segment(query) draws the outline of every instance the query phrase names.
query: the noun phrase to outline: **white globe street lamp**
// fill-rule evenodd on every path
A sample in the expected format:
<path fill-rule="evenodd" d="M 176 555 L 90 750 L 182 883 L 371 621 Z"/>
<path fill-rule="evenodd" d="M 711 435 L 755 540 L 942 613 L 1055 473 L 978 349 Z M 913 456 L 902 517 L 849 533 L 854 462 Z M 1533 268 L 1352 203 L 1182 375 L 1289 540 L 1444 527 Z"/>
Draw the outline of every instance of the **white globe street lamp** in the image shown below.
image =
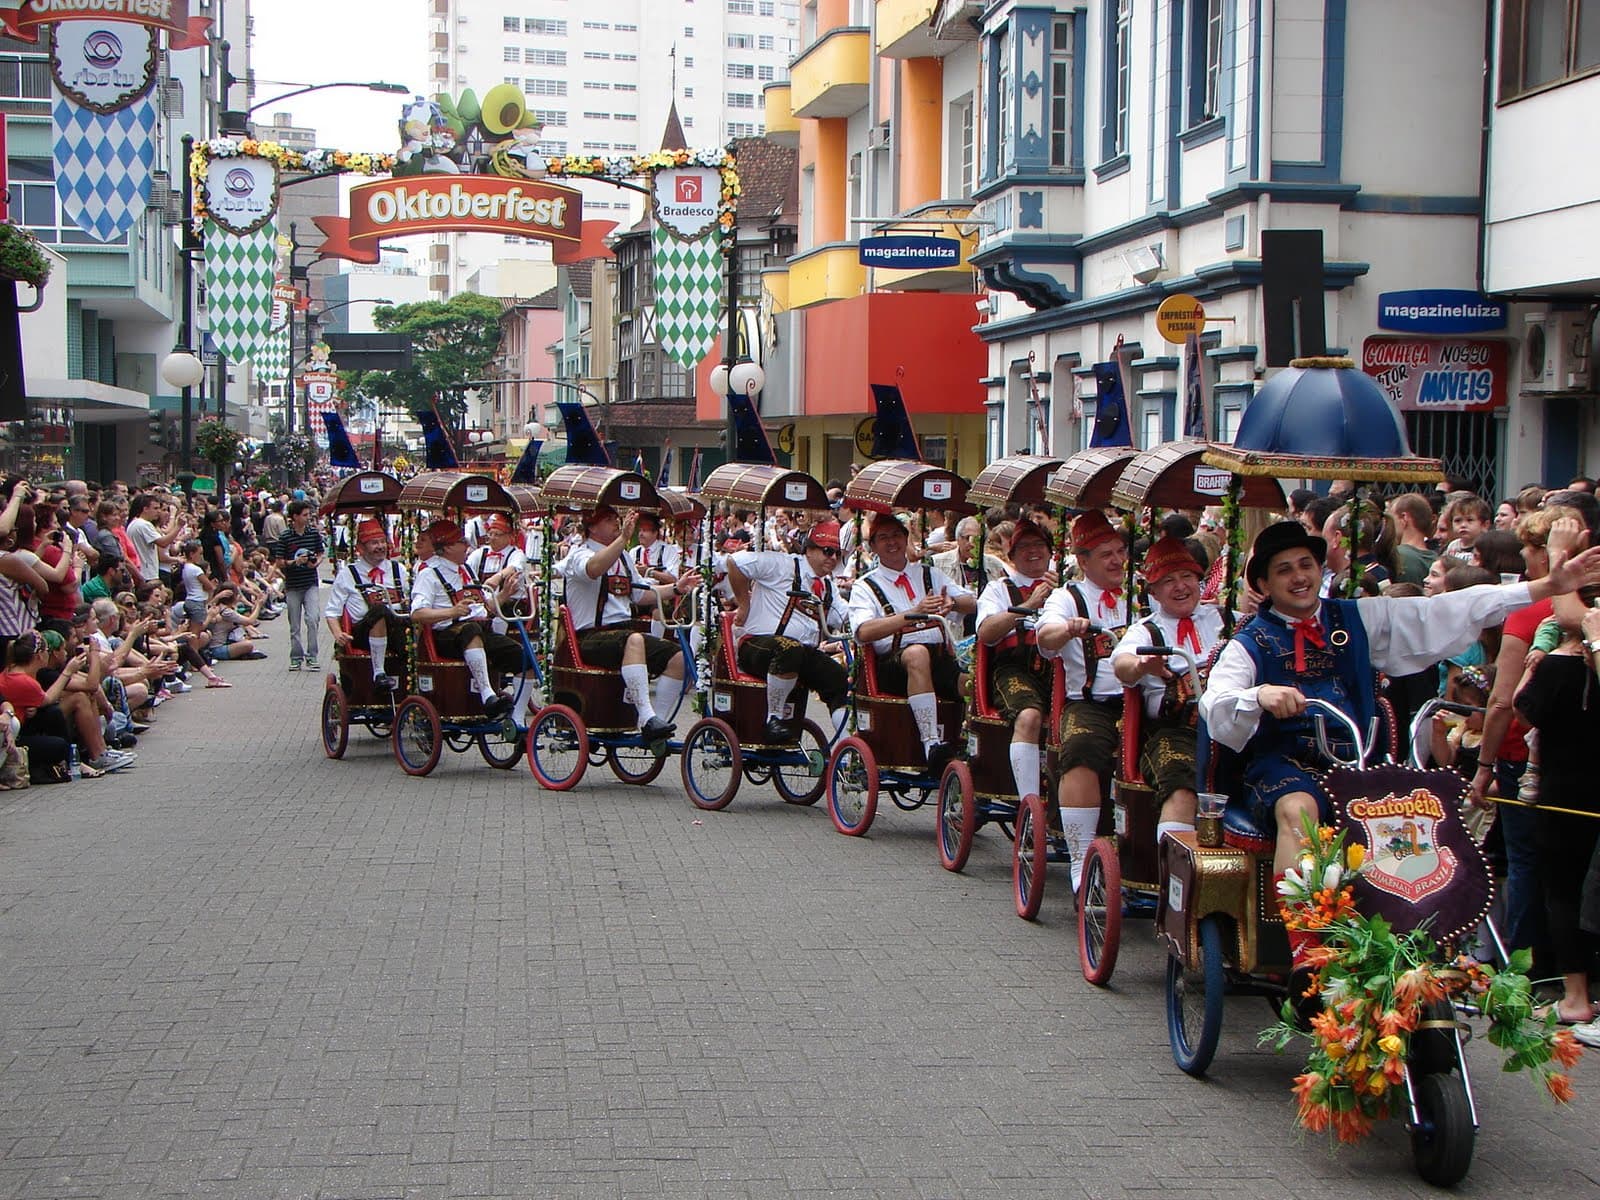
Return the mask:
<path fill-rule="evenodd" d="M 165 382 L 178 389 L 192 388 L 200 384 L 204 376 L 205 369 L 199 358 L 187 349 L 178 349 L 168 354 L 161 364 L 160 373 Z"/>
<path fill-rule="evenodd" d="M 760 365 L 752 361 L 746 360 L 735 365 L 729 373 L 728 380 L 731 390 L 753 397 L 763 389 L 766 381 L 765 372 Z"/>
<path fill-rule="evenodd" d="M 709 378 L 709 384 L 714 393 L 725 399 L 730 393 L 729 379 L 731 374 L 730 367 L 727 363 L 722 363 L 712 369 Z"/>

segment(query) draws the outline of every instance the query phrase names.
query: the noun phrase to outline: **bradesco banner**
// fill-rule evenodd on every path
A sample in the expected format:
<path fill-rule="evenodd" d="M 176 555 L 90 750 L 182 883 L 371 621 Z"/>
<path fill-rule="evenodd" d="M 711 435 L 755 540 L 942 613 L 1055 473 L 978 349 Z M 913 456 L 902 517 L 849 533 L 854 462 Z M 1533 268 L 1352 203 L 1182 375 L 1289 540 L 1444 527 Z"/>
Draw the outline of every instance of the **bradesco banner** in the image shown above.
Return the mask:
<path fill-rule="evenodd" d="M 578 190 L 546 181 L 516 180 L 504 177 L 442 174 L 389 179 L 358 185 L 350 190 L 350 217 L 314 217 L 327 238 L 319 253 L 371 264 L 379 261 L 379 242 L 408 235 L 444 232 L 483 232 L 516 235 L 553 244 L 555 262 L 569 262 L 606 253 L 601 238 L 615 226 L 610 222 L 585 223 L 582 218 L 582 195 Z"/>
<path fill-rule="evenodd" d="M 1489 412 L 1506 406 L 1508 398 L 1508 347 L 1505 341 L 1486 339 L 1443 339 L 1373 336 L 1364 341 L 1362 367 L 1403 411 Z"/>

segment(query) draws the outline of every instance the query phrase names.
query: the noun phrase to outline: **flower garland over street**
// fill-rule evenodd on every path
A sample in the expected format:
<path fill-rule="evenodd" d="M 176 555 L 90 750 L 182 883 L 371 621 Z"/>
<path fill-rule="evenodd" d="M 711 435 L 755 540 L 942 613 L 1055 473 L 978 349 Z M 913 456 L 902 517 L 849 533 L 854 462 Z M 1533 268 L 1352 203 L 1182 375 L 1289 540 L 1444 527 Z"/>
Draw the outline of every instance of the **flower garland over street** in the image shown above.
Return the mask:
<path fill-rule="evenodd" d="M 724 232 L 731 230 L 735 224 L 738 201 L 742 191 L 734 154 L 722 148 L 715 149 L 663 151 L 634 155 L 579 157 L 554 157 L 547 160 L 546 175 L 551 178 L 591 178 L 621 180 L 653 175 L 655 171 L 683 167 L 701 167 L 718 169 L 721 181 L 718 222 Z"/>

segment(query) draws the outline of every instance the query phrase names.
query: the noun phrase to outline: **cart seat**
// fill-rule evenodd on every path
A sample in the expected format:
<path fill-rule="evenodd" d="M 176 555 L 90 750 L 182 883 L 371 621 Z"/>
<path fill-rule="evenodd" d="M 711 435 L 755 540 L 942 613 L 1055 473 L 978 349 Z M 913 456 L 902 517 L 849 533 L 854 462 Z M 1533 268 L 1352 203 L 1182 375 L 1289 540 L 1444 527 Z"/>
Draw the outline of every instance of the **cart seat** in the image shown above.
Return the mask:
<path fill-rule="evenodd" d="M 557 654 L 557 665 L 581 671 L 594 671 L 602 669 L 592 666 L 583 660 L 578 640 L 578 634 L 568 606 L 563 603 L 560 607 L 560 618 L 562 629 L 562 635 Z"/>
<path fill-rule="evenodd" d="M 339 652 L 343 657 L 352 658 L 370 658 L 370 651 L 352 644 L 343 648 Z M 341 610 L 340 617 L 341 630 L 348 635 L 353 634 L 354 623 L 351 619 L 347 610 Z"/>
<path fill-rule="evenodd" d="M 1276 846 L 1276 828 L 1264 828 L 1257 823 L 1246 800 L 1230 799 L 1223 816 L 1223 830 L 1224 842 L 1227 846 L 1260 854 L 1272 853 Z"/>
<path fill-rule="evenodd" d="M 760 684 L 765 686 L 765 680 L 751 674 L 740 668 L 737 661 L 737 653 L 738 647 L 734 637 L 734 613 L 730 610 L 722 613 L 719 618 L 721 625 L 721 647 L 724 665 L 729 679 L 735 682 Z"/>
<path fill-rule="evenodd" d="M 434 639 L 434 630 L 431 624 L 419 623 L 416 627 L 418 634 L 418 655 L 419 661 L 434 663 L 445 661 L 450 661 L 442 658 L 436 647 Z"/>
<path fill-rule="evenodd" d="M 976 643 L 973 674 L 975 714 L 977 718 L 996 720 L 1001 718 L 993 698 L 991 690 L 991 666 L 992 648 L 980 640 Z"/>
<path fill-rule="evenodd" d="M 1126 783 L 1143 783 L 1139 764 L 1143 722 L 1145 718 L 1144 701 L 1141 687 L 1136 686 L 1124 687 L 1123 696 L 1119 778 Z"/>

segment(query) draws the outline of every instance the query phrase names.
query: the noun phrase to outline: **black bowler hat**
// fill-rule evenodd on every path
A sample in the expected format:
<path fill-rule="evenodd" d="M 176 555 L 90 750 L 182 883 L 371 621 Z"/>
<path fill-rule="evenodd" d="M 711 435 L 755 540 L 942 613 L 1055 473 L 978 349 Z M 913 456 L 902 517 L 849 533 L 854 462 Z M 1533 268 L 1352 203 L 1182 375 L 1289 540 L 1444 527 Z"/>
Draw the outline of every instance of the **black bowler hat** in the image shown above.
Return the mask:
<path fill-rule="evenodd" d="M 1324 538 L 1310 534 L 1298 521 L 1280 521 L 1266 527 L 1257 537 L 1246 570 L 1246 577 L 1249 585 L 1259 591 L 1260 582 L 1266 575 L 1272 559 L 1281 552 L 1296 549 L 1306 549 L 1312 553 L 1320 565 L 1326 562 L 1327 544 Z"/>

